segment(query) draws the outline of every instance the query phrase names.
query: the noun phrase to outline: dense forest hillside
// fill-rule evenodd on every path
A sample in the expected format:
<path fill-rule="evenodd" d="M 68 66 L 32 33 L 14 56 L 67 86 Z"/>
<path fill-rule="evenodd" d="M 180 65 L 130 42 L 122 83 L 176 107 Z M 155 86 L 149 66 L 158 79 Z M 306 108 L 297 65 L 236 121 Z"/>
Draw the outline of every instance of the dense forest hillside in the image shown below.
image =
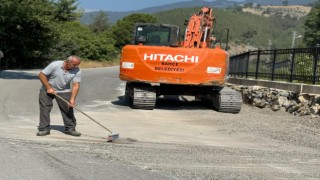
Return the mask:
<path fill-rule="evenodd" d="M 241 3 L 254 3 L 262 5 L 284 5 L 282 4 L 286 1 L 284 0 L 246 0 Z M 309 4 L 317 2 L 319 0 L 287 0 L 288 5 L 309 5 Z"/>
<path fill-rule="evenodd" d="M 5 6 L 1 6 L 0 16 L 5 21 L 0 21 L 0 47 L 5 56 L 1 60 L 0 67 L 7 68 L 23 68 L 38 67 L 44 65 L 51 59 L 59 59 L 64 58 L 69 54 L 76 54 L 85 59 L 99 61 L 106 61 L 110 62 L 116 59 L 123 46 L 131 42 L 132 30 L 134 23 L 141 22 L 174 24 L 181 27 L 181 33 L 180 37 L 183 37 L 185 29 L 185 21 L 200 10 L 207 1 L 200 0 L 186 1 L 191 3 L 198 2 L 198 7 L 178 8 L 152 13 L 126 12 L 125 17 L 120 17 L 123 13 L 119 15 L 117 23 L 110 23 L 110 14 L 108 19 L 108 15 L 104 12 L 98 12 L 97 17 L 90 17 L 94 20 L 89 25 L 79 22 L 79 19 L 82 15 L 74 1 L 67 1 L 63 0 L 55 1 L 31 1 L 5 0 Z M 302 40 L 310 47 L 320 44 L 319 37 L 319 19 L 317 15 L 320 11 L 320 6 L 309 6 L 314 8 L 312 9 L 303 7 L 298 11 L 288 5 L 284 6 L 286 10 L 277 8 L 280 6 L 267 6 L 251 3 L 240 5 L 234 5 L 227 8 L 218 8 L 214 5 L 211 5 L 215 19 L 214 28 L 214 33 L 217 39 L 224 42 L 226 40 L 225 36 L 221 36 L 223 30 L 230 30 L 229 43 L 231 50 L 235 49 L 239 47 L 244 47 L 242 52 L 258 48 L 265 49 L 290 48 L 295 40 L 295 47 L 303 47 Z M 222 4 L 230 0 L 215 0 Z M 244 12 L 248 7 L 251 11 Z M 289 0 L 283 0 L 287 5 Z M 31 42 L 32 46 L 25 46 Z"/>
<path fill-rule="evenodd" d="M 216 19 L 215 32 L 219 40 L 220 33 L 223 28 L 228 28 L 230 32 L 229 40 L 238 44 L 242 44 L 264 49 L 272 48 L 290 48 L 292 39 L 292 32 L 295 31 L 299 33 L 299 34 L 303 34 L 303 30 L 302 26 L 304 22 L 305 17 L 298 19 L 294 17 L 287 17 L 272 16 L 266 17 L 245 12 L 240 11 L 236 11 L 233 9 L 218 9 L 214 8 L 213 13 Z M 153 14 L 160 20 L 160 23 L 176 24 L 182 28 L 182 31 L 184 31 L 184 24 L 185 20 L 189 18 L 193 14 L 199 11 L 200 6 L 197 8 L 187 8 L 165 11 Z M 302 39 L 297 39 L 296 45 L 301 47 L 302 43 Z"/>
<path fill-rule="evenodd" d="M 230 30 L 229 38 L 230 46 L 233 47 L 243 47 L 236 51 L 236 53 L 248 50 L 249 49 L 274 49 L 279 48 L 283 49 L 290 48 L 292 44 L 292 36 L 294 31 L 299 35 L 304 35 L 303 26 L 307 14 L 310 12 L 311 7 L 309 6 L 294 5 L 280 6 L 266 6 L 250 4 L 246 4 L 245 6 L 231 6 L 228 8 L 219 8 L 214 7 L 213 15 L 216 17 L 215 30 L 215 34 L 219 40 L 221 38 L 221 31 L 226 28 Z M 210 2 L 199 0 L 197 1 L 188 1 L 187 5 L 194 6 L 192 3 L 196 2 L 203 5 L 195 7 L 183 8 L 178 8 L 160 11 L 152 13 L 153 9 L 149 7 L 150 13 L 143 9 L 140 13 L 151 14 L 158 18 L 160 23 L 173 24 L 178 25 L 181 29 L 182 35 L 185 29 L 184 22 L 193 14 L 197 13 L 204 4 L 205 5 Z M 139 13 L 137 12 L 115 12 L 112 17 L 120 18 L 125 13 L 126 16 L 133 13 Z M 303 38 L 297 38 L 295 41 L 295 47 L 303 47 Z M 224 0 L 218 0 L 214 2 L 222 4 L 226 1 Z M 182 5 L 179 3 L 175 3 L 172 5 Z M 108 14 L 111 24 L 110 14 Z M 296 1 L 297 3 L 301 3 L 301 1 Z M 258 2 L 264 3 L 262 0 Z M 269 1 L 273 3 L 277 1 Z"/>
<path fill-rule="evenodd" d="M 241 4 L 241 1 L 240 3 L 235 1 L 221 0 L 210 2 L 203 0 L 187 0 L 180 2 L 167 4 L 165 5 L 146 8 L 136 11 L 127 11 L 121 12 L 107 11 L 108 16 L 111 23 L 115 23 L 118 20 L 130 14 L 135 13 L 154 13 L 173 9 L 180 8 L 196 7 L 203 6 L 210 6 L 218 8 L 224 8 L 233 6 L 235 4 Z M 99 12 L 86 12 L 80 20 L 81 22 L 85 24 L 89 24 L 92 20 L 98 13 Z"/>
<path fill-rule="evenodd" d="M 115 23 L 118 20 L 130 14 L 135 13 L 155 13 L 163 11 L 170 10 L 178 8 L 187 8 L 203 6 L 210 6 L 216 8 L 228 8 L 232 7 L 237 6 L 241 7 L 251 3 L 259 5 L 275 5 L 279 6 L 282 5 L 286 1 L 282 0 L 247 0 L 243 1 L 223 0 L 218 0 L 210 2 L 209 2 L 205 0 L 188 0 L 180 2 L 167 4 L 165 5 L 146 8 L 136 11 L 127 11 L 121 12 L 107 11 L 108 16 L 111 23 Z M 81 17 L 80 21 L 85 24 L 90 24 L 90 23 L 94 17 L 98 14 L 98 11 L 94 12 L 87 12 Z M 313 3 L 318 2 L 318 0 L 289 0 L 287 1 L 288 5 L 309 5 Z"/>

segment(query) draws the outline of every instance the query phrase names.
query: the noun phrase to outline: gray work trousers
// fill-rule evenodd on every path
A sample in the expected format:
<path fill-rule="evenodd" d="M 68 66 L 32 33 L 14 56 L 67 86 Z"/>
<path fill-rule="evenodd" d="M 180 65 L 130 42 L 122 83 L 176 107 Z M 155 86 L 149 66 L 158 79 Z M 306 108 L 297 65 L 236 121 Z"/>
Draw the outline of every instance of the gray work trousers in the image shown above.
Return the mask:
<path fill-rule="evenodd" d="M 40 115 L 40 119 L 38 129 L 40 131 L 46 130 L 49 131 L 51 130 L 50 125 L 50 113 L 53 107 L 53 99 L 56 99 L 56 101 L 59 107 L 60 111 L 61 112 L 66 132 L 70 131 L 75 130 L 76 124 L 76 119 L 74 116 L 74 112 L 72 107 L 69 107 L 67 103 L 58 98 L 55 98 L 55 95 L 49 94 L 48 95 L 46 91 L 40 90 L 39 97 Z M 58 93 L 58 95 L 65 99 L 66 101 L 70 101 L 71 93 Z"/>

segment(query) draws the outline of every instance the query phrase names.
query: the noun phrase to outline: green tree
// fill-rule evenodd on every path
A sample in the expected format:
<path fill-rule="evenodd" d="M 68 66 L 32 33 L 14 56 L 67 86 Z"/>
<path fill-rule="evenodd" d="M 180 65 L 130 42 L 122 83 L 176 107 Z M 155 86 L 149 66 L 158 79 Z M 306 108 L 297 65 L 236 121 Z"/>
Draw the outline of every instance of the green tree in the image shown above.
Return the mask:
<path fill-rule="evenodd" d="M 4 59 L 8 62 L 7 67 L 16 67 L 33 66 L 38 62 L 30 61 L 32 58 L 41 56 L 45 52 L 46 52 L 53 43 L 57 33 L 50 12 L 52 12 L 53 4 L 42 0 L 26 0 L 22 1 L 16 0 L 3 0 L 0 4 L 0 38 L 1 36 L 0 46 L 6 55 Z"/>
<path fill-rule="evenodd" d="M 113 26 L 112 31 L 113 37 L 116 41 L 116 42 L 115 46 L 120 49 L 125 45 L 128 44 L 130 44 L 132 39 L 133 33 L 134 24 L 137 23 L 157 23 L 158 21 L 156 17 L 149 14 L 132 14 L 130 15 L 125 17 L 117 22 L 115 26 Z"/>
<path fill-rule="evenodd" d="M 316 44 L 320 44 L 320 5 L 316 5 L 316 6 L 312 8 L 310 12 L 307 16 L 307 18 L 304 24 L 305 33 L 304 34 L 304 40 L 308 46 L 315 46 Z"/>
<path fill-rule="evenodd" d="M 51 50 L 51 55 L 50 59 L 63 59 L 71 54 L 75 54 L 81 57 L 81 58 L 100 61 L 108 60 L 112 60 L 117 54 L 117 50 L 114 46 L 115 42 L 111 37 L 110 32 L 105 32 L 97 34 L 91 31 L 89 27 L 74 21 L 75 22 L 67 22 L 59 25 L 60 32 L 61 32 L 60 36 L 59 41 Z"/>
<path fill-rule="evenodd" d="M 82 15 L 82 11 L 78 10 L 77 4 L 77 0 L 57 0 L 59 1 L 54 1 L 54 19 L 58 21 L 74 21 L 79 19 Z"/>
<path fill-rule="evenodd" d="M 314 61 L 314 57 L 312 56 L 299 56 L 295 59 L 294 68 L 294 74 L 300 76 L 312 76 L 313 74 Z"/>
<path fill-rule="evenodd" d="M 92 31 L 96 33 L 104 32 L 105 31 L 109 29 L 110 29 L 110 25 L 109 21 L 108 16 L 105 12 L 101 11 L 99 11 L 99 13 L 95 17 L 93 21 L 89 26 Z"/>
<path fill-rule="evenodd" d="M 5 59 L 7 68 L 22 68 L 37 67 L 44 63 L 52 47 L 58 42 L 60 34 L 58 28 L 58 24 L 66 21 L 70 21 L 78 17 L 78 13 L 75 11 L 77 7 L 71 4 L 75 2 L 74 0 L 60 0 L 56 1 L 46 0 L 2 0 L 0 4 L 0 46 L 5 55 Z"/>
<path fill-rule="evenodd" d="M 248 44 L 250 44 L 252 39 L 253 39 L 253 37 L 257 35 L 257 31 L 255 30 L 250 30 L 246 31 L 246 32 L 242 34 L 242 36 Z"/>

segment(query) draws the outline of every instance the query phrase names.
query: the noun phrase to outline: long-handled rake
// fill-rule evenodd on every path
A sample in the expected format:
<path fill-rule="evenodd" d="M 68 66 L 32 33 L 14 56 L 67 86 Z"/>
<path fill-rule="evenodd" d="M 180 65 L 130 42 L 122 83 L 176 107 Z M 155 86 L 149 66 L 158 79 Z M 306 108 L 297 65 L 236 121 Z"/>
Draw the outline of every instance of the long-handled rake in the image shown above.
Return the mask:
<path fill-rule="evenodd" d="M 80 112 L 84 115 L 86 116 L 93 121 L 109 132 L 112 134 L 108 135 L 107 142 L 112 142 L 119 138 L 119 134 L 118 133 L 114 133 L 110 130 L 94 119 L 87 114 L 82 111 L 76 107 L 72 107 L 75 109 Z M 70 104 L 70 103 L 60 96 L 56 94 L 54 95 L 63 101 L 68 104 Z"/>

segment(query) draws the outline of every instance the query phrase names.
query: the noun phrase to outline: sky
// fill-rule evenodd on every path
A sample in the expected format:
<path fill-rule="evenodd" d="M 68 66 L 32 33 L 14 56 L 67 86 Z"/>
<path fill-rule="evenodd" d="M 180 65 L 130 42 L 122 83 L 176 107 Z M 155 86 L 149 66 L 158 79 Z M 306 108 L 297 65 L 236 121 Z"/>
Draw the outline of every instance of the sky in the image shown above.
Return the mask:
<path fill-rule="evenodd" d="M 86 11 L 86 12 L 91 11 L 97 11 L 101 10 L 110 11 L 133 11 L 142 9 L 150 7 L 168 4 L 177 2 L 190 1 L 192 0 L 78 0 L 79 5 L 77 6 L 80 8 Z M 209 2 L 215 1 L 213 0 L 205 0 Z M 243 1 L 241 0 L 233 0 L 236 1 Z"/>

